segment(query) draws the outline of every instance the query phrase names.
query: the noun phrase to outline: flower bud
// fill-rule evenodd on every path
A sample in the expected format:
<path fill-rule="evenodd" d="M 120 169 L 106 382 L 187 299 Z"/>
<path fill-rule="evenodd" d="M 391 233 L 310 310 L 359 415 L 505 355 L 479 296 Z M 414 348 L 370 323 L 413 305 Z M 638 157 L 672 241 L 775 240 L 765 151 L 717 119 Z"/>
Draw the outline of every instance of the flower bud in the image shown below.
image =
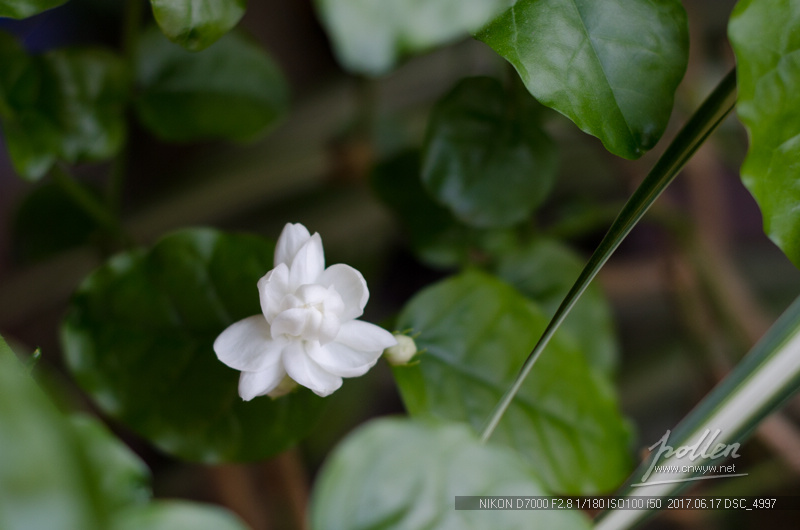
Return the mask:
<path fill-rule="evenodd" d="M 391 365 L 405 365 L 417 354 L 417 348 L 413 339 L 407 335 L 399 334 L 394 334 L 397 344 L 384 350 L 384 356 Z"/>

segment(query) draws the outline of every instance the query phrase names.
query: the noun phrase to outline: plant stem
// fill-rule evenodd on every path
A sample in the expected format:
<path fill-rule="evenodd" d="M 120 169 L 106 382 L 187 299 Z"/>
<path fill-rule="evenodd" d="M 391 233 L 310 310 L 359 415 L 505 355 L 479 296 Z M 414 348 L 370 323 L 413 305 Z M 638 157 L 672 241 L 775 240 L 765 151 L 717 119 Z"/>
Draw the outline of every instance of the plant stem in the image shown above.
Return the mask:
<path fill-rule="evenodd" d="M 736 70 L 732 70 L 719 84 L 693 115 L 681 130 L 622 209 L 584 268 L 573 286 L 552 318 L 541 338 L 524 363 L 511 387 L 499 402 L 482 431 L 481 441 L 485 443 L 491 435 L 530 371 L 556 331 L 589 284 L 620 244 L 696 151 L 732 110 L 736 100 Z"/>
<path fill-rule="evenodd" d="M 93 195 L 77 182 L 60 165 L 54 165 L 50 172 L 55 183 L 80 207 L 101 227 L 125 247 L 131 247 L 132 239 L 123 229 L 117 217 Z"/>

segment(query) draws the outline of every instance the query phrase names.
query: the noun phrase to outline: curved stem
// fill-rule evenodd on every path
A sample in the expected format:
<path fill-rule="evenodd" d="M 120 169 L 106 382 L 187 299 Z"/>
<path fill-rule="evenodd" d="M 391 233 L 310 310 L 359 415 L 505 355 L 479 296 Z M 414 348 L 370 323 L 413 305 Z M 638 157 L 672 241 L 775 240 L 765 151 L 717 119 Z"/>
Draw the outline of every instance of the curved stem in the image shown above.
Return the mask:
<path fill-rule="evenodd" d="M 622 209 L 552 318 L 541 338 L 524 363 L 514 382 L 496 407 L 482 431 L 481 441 L 485 443 L 491 435 L 530 371 L 556 331 L 589 284 L 620 244 L 695 152 L 733 109 L 736 101 L 736 70 L 732 70 L 719 84 L 684 126 Z"/>

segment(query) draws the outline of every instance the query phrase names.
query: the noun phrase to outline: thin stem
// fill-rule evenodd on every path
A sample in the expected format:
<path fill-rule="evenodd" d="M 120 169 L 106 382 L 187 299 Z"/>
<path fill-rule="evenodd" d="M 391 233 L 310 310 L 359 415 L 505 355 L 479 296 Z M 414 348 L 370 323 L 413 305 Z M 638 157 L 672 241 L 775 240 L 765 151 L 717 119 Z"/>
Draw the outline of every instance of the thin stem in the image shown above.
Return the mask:
<path fill-rule="evenodd" d="M 132 245 L 132 238 L 124 231 L 115 215 L 93 195 L 77 182 L 60 165 L 54 165 L 50 172 L 55 183 L 80 207 L 102 228 L 117 239 L 123 246 L 128 247 Z"/>
<path fill-rule="evenodd" d="M 734 107 L 736 99 L 736 70 L 732 70 L 720 83 L 689 120 L 677 135 L 626 204 L 591 257 L 573 286 L 552 318 L 543 335 L 524 363 L 514 382 L 498 404 L 483 429 L 481 441 L 485 443 L 493 432 L 536 361 L 544 350 L 554 334 L 592 280 L 624 239 L 696 151 L 719 125 Z"/>
<path fill-rule="evenodd" d="M 121 44 L 123 52 L 127 60 L 132 64 L 141 28 L 144 4 L 143 0 L 127 0 L 124 7 L 122 33 L 122 40 Z"/>
<path fill-rule="evenodd" d="M 130 71 L 134 70 L 136 50 L 141 29 L 144 4 L 143 0 L 126 0 L 124 8 L 121 32 L 122 37 L 121 42 L 122 51 Z M 106 201 L 110 210 L 115 213 L 119 212 L 128 159 L 128 147 L 127 141 L 114 159 L 106 189 Z"/>

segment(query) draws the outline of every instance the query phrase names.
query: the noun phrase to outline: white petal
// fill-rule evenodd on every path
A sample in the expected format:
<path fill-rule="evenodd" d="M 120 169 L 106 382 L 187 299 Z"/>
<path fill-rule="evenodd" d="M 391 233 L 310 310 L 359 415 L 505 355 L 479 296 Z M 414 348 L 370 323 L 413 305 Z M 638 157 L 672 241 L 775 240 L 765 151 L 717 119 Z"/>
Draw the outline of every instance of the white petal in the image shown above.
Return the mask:
<path fill-rule="evenodd" d="M 258 314 L 239 321 L 226 328 L 217 338 L 214 343 L 213 348 L 220 361 L 234 369 L 256 372 L 264 370 L 279 362 L 281 352 L 286 343 L 273 340 L 270 327 L 263 315 Z"/>
<path fill-rule="evenodd" d="M 391 333 L 376 325 L 358 320 L 354 320 L 341 325 L 340 331 L 335 341 L 356 350 L 363 351 L 376 351 L 381 352 L 386 348 L 393 346 L 397 344 L 397 340 Z"/>
<path fill-rule="evenodd" d="M 334 340 L 338 335 L 340 328 L 340 321 L 337 315 L 332 313 L 330 314 L 325 313 L 322 317 L 317 334 L 318 335 L 317 340 L 322 344 L 326 344 Z"/>
<path fill-rule="evenodd" d="M 342 384 L 342 378 L 325 370 L 312 360 L 306 352 L 303 344 L 299 341 L 291 343 L 284 351 L 283 358 L 283 364 L 289 376 L 300 384 L 310 389 L 319 396 L 325 397 L 339 388 Z M 306 347 L 314 348 L 320 345 L 309 342 Z"/>
<path fill-rule="evenodd" d="M 321 321 L 321 316 L 317 310 L 305 308 L 294 308 L 283 311 L 277 315 L 273 321 L 271 327 L 271 332 L 273 337 L 277 338 L 284 334 L 293 337 L 301 337 L 308 332 L 309 328 L 313 326 L 313 322 L 309 322 L 315 315 Z"/>
<path fill-rule="evenodd" d="M 293 260 L 299 249 L 312 237 L 306 227 L 298 223 L 295 224 L 287 223 L 278 239 L 274 255 L 274 264 L 276 267 L 281 263 L 291 266 Z"/>
<path fill-rule="evenodd" d="M 289 282 L 291 287 L 295 289 L 304 284 L 318 283 L 316 281 L 324 269 L 324 253 L 321 238 L 316 232 L 297 252 L 290 266 Z"/>
<path fill-rule="evenodd" d="M 280 309 L 280 305 L 288 290 L 288 284 L 289 270 L 286 264 L 280 263 L 257 282 L 262 312 L 265 318 L 270 322 L 276 316 Z"/>
<path fill-rule="evenodd" d="M 317 280 L 318 283 L 326 287 L 333 286 L 344 302 L 345 308 L 339 318 L 343 321 L 351 320 L 357 318 L 363 314 L 363 310 L 369 298 L 369 293 L 366 282 L 360 272 L 349 265 L 343 264 L 335 264 L 324 270 Z"/>
<path fill-rule="evenodd" d="M 335 375 L 343 377 L 356 377 L 364 374 L 377 362 L 383 350 L 373 351 L 359 351 L 337 342 L 324 345 L 319 348 L 308 349 L 309 356 L 318 364 L 327 371 Z"/>
<path fill-rule="evenodd" d="M 286 374 L 281 362 L 269 368 L 269 369 L 257 372 L 251 372 L 245 371 L 241 373 L 239 383 L 239 394 L 242 399 L 246 401 L 250 401 L 255 397 L 267 394 L 279 386 Z"/>

